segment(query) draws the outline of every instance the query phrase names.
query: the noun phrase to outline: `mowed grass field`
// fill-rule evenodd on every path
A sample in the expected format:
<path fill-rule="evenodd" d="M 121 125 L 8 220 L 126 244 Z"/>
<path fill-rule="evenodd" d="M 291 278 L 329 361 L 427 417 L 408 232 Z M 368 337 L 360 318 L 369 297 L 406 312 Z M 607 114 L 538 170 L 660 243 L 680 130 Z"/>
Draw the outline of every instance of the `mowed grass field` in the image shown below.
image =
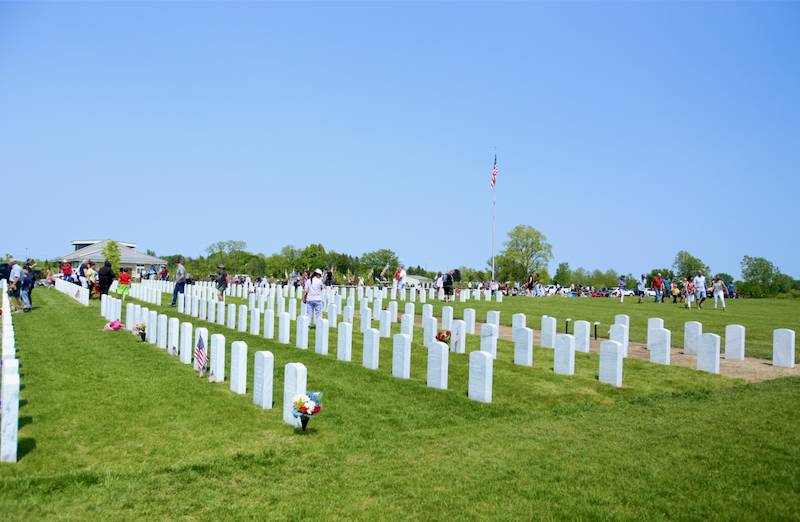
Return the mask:
<path fill-rule="evenodd" d="M 313 353 L 313 329 L 307 351 L 192 319 L 212 332 L 249 343 L 247 396 L 230 393 L 227 382 L 211 384 L 159 348 L 140 342 L 127 332 L 104 332 L 96 300 L 86 309 L 53 290 L 34 292 L 34 313 L 14 315 L 22 381 L 20 463 L 0 466 L 0 512 L 4 521 L 55 518 L 114 520 L 147 519 L 357 519 L 800 519 L 800 410 L 800 378 L 786 378 L 754 385 L 681 367 L 663 367 L 632 359 L 625 360 L 624 388 L 616 389 L 597 382 L 597 354 L 577 354 L 575 377 L 553 375 L 551 351 L 536 348 L 533 368 L 513 366 L 511 343 L 501 342 L 494 370 L 493 404 L 482 404 L 466 399 L 468 356 L 450 354 L 449 391 L 426 388 L 426 355 L 419 328 L 415 331 L 410 381 L 391 377 L 391 340 L 382 338 L 379 371 L 362 368 L 361 335 L 353 333 L 353 363 L 335 361 L 335 331 L 331 331 L 329 356 Z M 311 421 L 308 433 L 296 432 L 280 419 L 284 364 L 299 361 L 308 367 L 308 388 L 325 392 L 324 413 Z M 252 404 L 253 353 L 269 349 L 275 356 L 275 410 L 262 410 Z M 521 306 L 571 306 L 575 300 L 537 303 L 520 298 Z M 501 304 L 501 321 L 509 324 L 513 299 Z M 467 350 L 477 349 L 478 338 L 470 335 Z M 540 313 L 580 319 L 551 309 Z M 623 305 L 635 325 L 634 306 Z M 163 306 L 159 311 L 188 320 Z"/>
<path fill-rule="evenodd" d="M 698 321 L 702 323 L 704 333 L 715 333 L 723 337 L 722 351 L 724 352 L 724 330 L 728 324 L 740 324 L 746 327 L 746 356 L 772 359 L 772 331 L 779 328 L 788 328 L 800 333 L 800 300 L 776 299 L 748 299 L 726 300 L 727 310 L 713 309 L 713 300 L 706 301 L 702 310 L 684 308 L 682 304 L 664 303 L 654 303 L 651 297 L 639 305 L 636 297 L 626 297 L 623 304 L 618 299 L 602 298 L 567 298 L 554 296 L 542 298 L 520 297 L 505 297 L 503 303 L 480 301 L 445 303 L 437 300 L 428 302 L 434 306 L 434 316 L 441 318 L 441 307 L 447 305 L 454 306 L 454 318 L 463 318 L 463 308 L 475 308 L 478 322 L 484 322 L 488 311 L 497 310 L 501 312 L 500 317 L 501 324 L 511 326 L 513 313 L 525 313 L 527 317 L 527 326 L 539 330 L 541 326 L 541 316 L 546 314 L 557 319 L 557 332 L 564 333 L 565 319 L 599 321 L 598 331 L 599 337 L 606 337 L 616 314 L 626 314 L 630 316 L 631 325 L 630 340 L 646 344 L 647 318 L 658 317 L 664 319 L 664 327 L 671 330 L 672 346 L 682 348 L 685 321 Z M 421 303 L 416 303 L 416 313 L 421 314 Z"/>

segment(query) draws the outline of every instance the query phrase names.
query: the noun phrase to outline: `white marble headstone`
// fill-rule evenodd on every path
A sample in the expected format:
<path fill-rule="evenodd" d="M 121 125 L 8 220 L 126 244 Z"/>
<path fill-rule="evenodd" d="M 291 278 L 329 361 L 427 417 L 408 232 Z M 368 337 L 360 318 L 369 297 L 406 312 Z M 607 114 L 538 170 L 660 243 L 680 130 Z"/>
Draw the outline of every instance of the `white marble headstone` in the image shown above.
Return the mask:
<path fill-rule="evenodd" d="M 794 368 L 795 364 L 795 331 L 790 329 L 777 329 L 773 331 L 773 366 L 788 368 Z"/>
<path fill-rule="evenodd" d="M 465 322 L 467 331 L 468 334 L 473 335 L 475 334 L 476 318 L 476 314 L 474 309 L 470 308 L 465 308 L 463 312 L 463 318 Z"/>
<path fill-rule="evenodd" d="M 452 320 L 451 343 L 451 350 L 455 353 L 466 353 L 466 339 L 467 335 L 466 330 L 466 324 L 464 320 Z"/>
<path fill-rule="evenodd" d="M 427 373 L 427 386 L 432 388 L 441 389 L 447 389 L 448 381 L 449 355 L 447 345 L 438 341 L 434 341 L 428 348 Z"/>
<path fill-rule="evenodd" d="M 684 330 L 684 354 L 696 354 L 699 346 L 700 338 L 702 334 L 702 323 L 695 321 L 689 321 L 685 323 Z"/>
<path fill-rule="evenodd" d="M 480 335 L 480 350 L 489 353 L 494 358 L 496 358 L 497 352 L 498 327 L 496 325 L 489 323 L 485 323 L 481 326 Z"/>
<path fill-rule="evenodd" d="M 392 369 L 392 373 L 394 377 L 405 379 L 410 379 L 411 349 L 411 339 L 406 335 L 401 333 L 393 335 Z"/>
<path fill-rule="evenodd" d="M 513 331 L 514 343 L 514 364 L 518 365 L 529 366 L 533 366 L 533 330 L 524 326 L 520 326 Z"/>
<path fill-rule="evenodd" d="M 622 323 L 616 323 L 611 325 L 609 333 L 609 339 L 616 342 L 620 343 L 622 349 L 623 357 L 627 357 L 627 349 L 625 343 L 626 336 L 628 327 Z"/>
<path fill-rule="evenodd" d="M 253 396 L 254 403 L 263 409 L 272 409 L 273 403 L 273 390 L 274 356 L 270 351 L 256 351 L 254 359 L 254 373 Z"/>
<path fill-rule="evenodd" d="M 221 334 L 213 334 L 210 338 L 211 349 L 210 356 L 210 372 L 214 382 L 224 382 L 226 377 L 226 355 L 225 336 Z"/>
<path fill-rule="evenodd" d="M 379 340 L 380 338 L 378 330 L 370 327 L 363 335 L 363 367 L 370 369 L 378 369 L 379 363 Z"/>
<path fill-rule="evenodd" d="M 308 340 L 310 321 L 310 316 L 302 315 L 297 318 L 296 325 L 296 330 L 295 347 L 302 349 L 308 349 Z"/>
<path fill-rule="evenodd" d="M 591 326 L 588 321 L 581 320 L 577 320 L 574 324 L 575 350 L 578 352 L 588 353 L 590 350 Z"/>
<path fill-rule="evenodd" d="M 352 323 L 346 322 L 339 322 L 338 327 L 337 360 L 341 361 L 350 362 L 352 358 Z"/>
<path fill-rule="evenodd" d="M 741 325 L 727 325 L 725 329 L 725 356 L 727 360 L 736 361 L 743 361 L 745 356 L 745 327 Z"/>
<path fill-rule="evenodd" d="M 278 337 L 279 343 L 284 344 L 290 344 L 290 324 L 289 315 L 286 311 L 278 314 Z"/>
<path fill-rule="evenodd" d="M 191 364 L 193 352 L 193 344 L 192 346 L 193 339 L 192 335 L 193 331 L 193 325 L 189 322 L 181 322 L 180 347 L 180 361 L 184 364 Z"/>
<path fill-rule="evenodd" d="M 556 339 L 554 353 L 554 373 L 561 375 L 574 375 L 575 371 L 575 350 L 574 337 L 569 334 L 557 334 Z"/>
<path fill-rule="evenodd" d="M 230 386 L 230 388 L 234 393 L 242 395 L 246 394 L 246 390 L 248 347 L 246 343 L 242 341 L 236 341 L 231 344 Z"/>
<path fill-rule="evenodd" d="M 301 426 L 299 419 L 294 417 L 292 411 L 292 403 L 295 396 L 305 394 L 307 383 L 307 368 L 301 363 L 290 363 L 285 366 L 284 377 L 283 410 L 283 421 L 297 428 Z"/>
<path fill-rule="evenodd" d="M 624 357 L 621 343 L 611 340 L 605 340 L 600 342 L 599 375 L 599 381 L 617 387 L 622 387 L 623 365 L 623 361 Z"/>
<path fill-rule="evenodd" d="M 556 324 L 556 318 L 544 315 L 541 320 L 541 334 L 540 345 L 545 348 L 555 348 Z"/>
<path fill-rule="evenodd" d="M 669 365 L 671 361 L 671 332 L 663 328 L 657 328 L 649 331 L 648 346 L 648 350 L 650 354 L 650 362 L 658 364 Z"/>
<path fill-rule="evenodd" d="M 322 355 L 327 355 L 329 350 L 329 328 L 328 326 L 329 320 L 321 317 L 317 319 L 315 331 L 315 352 Z"/>
<path fill-rule="evenodd" d="M 494 359 L 490 353 L 483 351 L 472 351 L 469 356 L 468 393 L 469 399 L 487 403 L 492 403 L 493 371 L 493 361 Z"/>
<path fill-rule="evenodd" d="M 697 358 L 696 362 L 698 370 L 719 374 L 720 368 L 720 335 L 710 333 L 706 333 L 701 335 L 698 347 Z"/>

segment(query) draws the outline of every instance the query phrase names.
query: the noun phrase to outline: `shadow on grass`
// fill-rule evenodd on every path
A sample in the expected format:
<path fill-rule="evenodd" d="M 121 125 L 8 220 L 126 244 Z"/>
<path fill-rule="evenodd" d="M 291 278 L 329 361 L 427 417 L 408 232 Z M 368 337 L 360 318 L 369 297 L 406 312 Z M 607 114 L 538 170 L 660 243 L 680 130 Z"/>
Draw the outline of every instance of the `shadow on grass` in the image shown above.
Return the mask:
<path fill-rule="evenodd" d="M 31 452 L 36 449 L 36 439 L 32 438 L 24 437 L 18 440 L 18 449 L 17 460 L 20 461 Z"/>

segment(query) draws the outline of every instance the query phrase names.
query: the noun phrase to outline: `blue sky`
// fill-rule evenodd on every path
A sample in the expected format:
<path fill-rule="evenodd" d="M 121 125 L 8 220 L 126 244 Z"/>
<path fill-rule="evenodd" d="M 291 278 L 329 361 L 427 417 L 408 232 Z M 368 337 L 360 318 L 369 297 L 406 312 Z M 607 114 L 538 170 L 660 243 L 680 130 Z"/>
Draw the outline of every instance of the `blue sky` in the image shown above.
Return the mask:
<path fill-rule="evenodd" d="M 542 229 L 552 244 L 556 262 L 635 273 L 670 264 L 677 250 L 686 249 L 717 270 L 738 274 L 742 255 L 766 256 L 786 272 L 800 278 L 798 233 L 800 182 L 800 3 L 791 3 L 304 3 L 0 3 L 0 174 L 3 180 L 3 252 L 49 258 L 66 252 L 72 239 L 112 237 L 165 253 L 199 254 L 216 239 L 244 239 L 252 250 L 270 253 L 287 244 L 323 243 L 326 247 L 355 254 L 384 247 L 395 249 L 404 262 L 439 269 L 462 265 L 482 266 L 490 254 L 490 169 L 495 147 L 498 155 L 497 229 L 500 239 L 517 223 Z"/>

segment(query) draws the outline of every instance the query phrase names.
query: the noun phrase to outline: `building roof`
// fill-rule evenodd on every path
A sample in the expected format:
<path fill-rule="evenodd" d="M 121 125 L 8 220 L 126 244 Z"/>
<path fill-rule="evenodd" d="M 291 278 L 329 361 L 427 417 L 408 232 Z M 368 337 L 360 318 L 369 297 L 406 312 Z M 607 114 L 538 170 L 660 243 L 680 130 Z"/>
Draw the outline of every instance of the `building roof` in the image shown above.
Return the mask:
<path fill-rule="evenodd" d="M 80 249 L 71 252 L 58 258 L 70 262 L 80 262 L 88 260 L 95 262 L 101 262 L 105 260 L 102 250 L 110 240 L 106 239 L 89 245 Z M 166 265 L 167 261 L 163 259 L 138 252 L 131 248 L 120 248 L 120 265 Z"/>
<path fill-rule="evenodd" d="M 72 243 L 73 246 L 87 246 L 99 243 L 105 240 L 73 240 Z M 134 243 L 118 241 L 117 242 L 120 247 L 135 248 L 138 246 Z"/>

